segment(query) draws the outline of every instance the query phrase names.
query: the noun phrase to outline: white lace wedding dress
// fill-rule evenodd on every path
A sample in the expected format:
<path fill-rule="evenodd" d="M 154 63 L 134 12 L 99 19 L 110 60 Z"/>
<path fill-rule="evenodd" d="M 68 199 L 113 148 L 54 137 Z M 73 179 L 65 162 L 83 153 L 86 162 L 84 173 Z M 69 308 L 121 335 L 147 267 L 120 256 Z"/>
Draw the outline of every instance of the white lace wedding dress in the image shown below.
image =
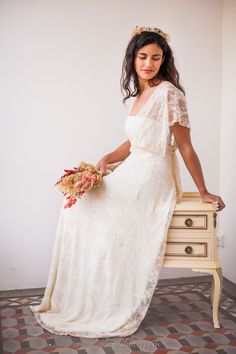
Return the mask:
<path fill-rule="evenodd" d="M 124 336 L 129 336 L 137 330 L 147 311 L 157 284 L 160 268 L 162 264 L 167 233 L 176 202 L 181 195 L 181 187 L 173 137 L 170 127 L 176 122 L 190 129 L 185 97 L 180 90 L 166 80 L 153 89 L 151 95 L 136 116 L 127 115 L 124 127 L 131 144 L 130 155 L 111 173 L 104 177 L 101 187 L 85 195 L 71 208 L 64 209 L 62 204 L 56 235 L 47 285 L 42 302 L 38 305 L 30 307 L 40 325 L 54 334 L 93 338 Z"/>

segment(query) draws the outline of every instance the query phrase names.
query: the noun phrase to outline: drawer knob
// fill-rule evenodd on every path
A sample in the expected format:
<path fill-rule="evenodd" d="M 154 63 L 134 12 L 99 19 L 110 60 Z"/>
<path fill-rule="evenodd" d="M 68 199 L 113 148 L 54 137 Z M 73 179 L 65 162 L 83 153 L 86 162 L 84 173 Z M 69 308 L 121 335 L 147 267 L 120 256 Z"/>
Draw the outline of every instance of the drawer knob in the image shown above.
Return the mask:
<path fill-rule="evenodd" d="M 190 246 L 186 246 L 185 248 L 185 252 L 188 254 L 192 254 L 193 250 L 194 249 Z"/>
<path fill-rule="evenodd" d="M 193 220 L 191 218 L 187 218 L 185 221 L 185 225 L 188 227 L 191 227 L 193 224 Z"/>

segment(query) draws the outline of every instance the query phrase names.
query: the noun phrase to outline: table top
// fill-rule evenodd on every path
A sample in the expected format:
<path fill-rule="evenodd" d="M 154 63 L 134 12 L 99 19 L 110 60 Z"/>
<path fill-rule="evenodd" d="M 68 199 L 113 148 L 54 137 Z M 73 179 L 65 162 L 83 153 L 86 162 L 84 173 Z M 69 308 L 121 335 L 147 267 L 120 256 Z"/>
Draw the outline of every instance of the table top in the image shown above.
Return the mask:
<path fill-rule="evenodd" d="M 180 201 L 176 203 L 175 210 L 176 211 L 210 211 L 212 212 L 217 211 L 217 206 L 211 203 L 203 203 L 199 192 L 183 192 L 183 193 L 182 197 Z"/>

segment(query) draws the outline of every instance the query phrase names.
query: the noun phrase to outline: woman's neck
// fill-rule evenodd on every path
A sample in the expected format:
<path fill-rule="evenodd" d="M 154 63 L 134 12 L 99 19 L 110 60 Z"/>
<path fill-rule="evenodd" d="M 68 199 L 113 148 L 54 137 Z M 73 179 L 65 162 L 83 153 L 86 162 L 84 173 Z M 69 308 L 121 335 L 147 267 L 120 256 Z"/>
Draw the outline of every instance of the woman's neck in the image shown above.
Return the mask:
<path fill-rule="evenodd" d="M 160 84 L 163 80 L 159 80 L 158 83 L 155 84 L 157 85 L 151 86 L 150 85 L 148 82 L 148 81 L 144 83 L 143 82 L 139 84 L 140 86 L 141 92 L 148 90 Z"/>

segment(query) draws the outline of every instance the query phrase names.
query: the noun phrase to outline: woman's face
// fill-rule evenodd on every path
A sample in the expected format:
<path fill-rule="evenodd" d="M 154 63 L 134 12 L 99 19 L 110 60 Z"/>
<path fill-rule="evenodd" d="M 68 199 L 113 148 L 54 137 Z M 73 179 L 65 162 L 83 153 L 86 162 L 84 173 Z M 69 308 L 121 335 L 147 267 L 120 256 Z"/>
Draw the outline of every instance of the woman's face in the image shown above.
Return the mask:
<path fill-rule="evenodd" d="M 140 84 L 144 84 L 148 82 L 147 81 L 151 79 L 157 74 L 164 59 L 162 49 L 156 44 L 149 44 L 139 49 L 136 55 L 134 66 L 139 79 Z"/>

